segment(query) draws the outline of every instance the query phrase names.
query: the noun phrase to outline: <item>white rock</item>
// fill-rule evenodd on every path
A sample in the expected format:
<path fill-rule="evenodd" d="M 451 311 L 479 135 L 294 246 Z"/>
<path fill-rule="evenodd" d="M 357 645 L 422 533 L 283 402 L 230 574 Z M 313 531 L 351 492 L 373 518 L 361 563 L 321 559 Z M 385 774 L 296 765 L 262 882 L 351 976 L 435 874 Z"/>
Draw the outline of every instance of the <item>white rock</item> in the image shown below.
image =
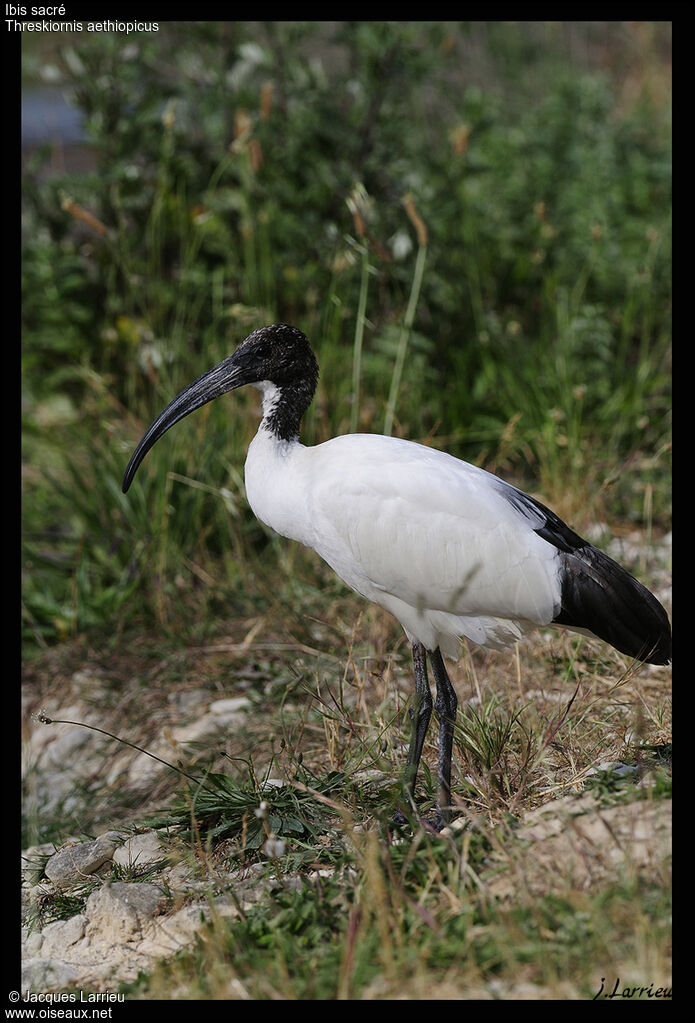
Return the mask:
<path fill-rule="evenodd" d="M 251 706 L 251 702 L 248 697 L 237 697 L 218 699 L 210 704 L 208 709 L 210 713 L 219 716 L 225 716 L 229 714 L 236 714 L 243 710 L 247 710 Z"/>
<path fill-rule="evenodd" d="M 87 917 L 82 914 L 78 914 L 66 920 L 55 921 L 46 925 L 43 929 L 41 951 L 43 958 L 52 958 L 61 959 L 65 957 L 66 949 L 73 945 L 84 937 L 85 929 L 87 922 Z"/>
<path fill-rule="evenodd" d="M 123 845 L 116 849 L 113 855 L 114 863 L 124 867 L 141 866 L 163 860 L 165 854 L 159 838 L 155 830 L 131 836 Z"/>
<path fill-rule="evenodd" d="M 158 913 L 162 904 L 162 892 L 154 885 L 145 883 L 115 882 L 104 886 L 90 894 L 84 911 L 88 919 L 85 934 L 92 944 L 113 945 L 140 939 L 146 922 Z"/>

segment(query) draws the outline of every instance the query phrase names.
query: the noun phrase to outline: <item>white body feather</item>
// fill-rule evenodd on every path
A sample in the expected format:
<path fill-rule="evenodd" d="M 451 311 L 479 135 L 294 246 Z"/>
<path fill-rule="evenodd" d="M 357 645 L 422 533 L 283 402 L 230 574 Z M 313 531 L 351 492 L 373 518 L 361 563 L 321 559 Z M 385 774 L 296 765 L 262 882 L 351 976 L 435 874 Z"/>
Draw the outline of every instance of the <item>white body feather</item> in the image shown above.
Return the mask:
<path fill-rule="evenodd" d="M 505 496 L 506 485 L 495 476 L 447 454 L 413 442 L 377 435 L 344 435 L 314 447 L 280 440 L 262 425 L 249 448 L 245 469 L 247 497 L 254 514 L 274 531 L 314 549 L 350 588 L 389 611 L 400 621 L 410 641 L 458 658 L 461 636 L 487 647 L 502 648 L 514 642 L 530 629 L 549 624 L 560 609 L 561 588 L 557 549 L 533 531 L 543 520 Z M 264 394 L 264 413 L 271 409 L 276 389 L 267 383 L 259 386 Z"/>

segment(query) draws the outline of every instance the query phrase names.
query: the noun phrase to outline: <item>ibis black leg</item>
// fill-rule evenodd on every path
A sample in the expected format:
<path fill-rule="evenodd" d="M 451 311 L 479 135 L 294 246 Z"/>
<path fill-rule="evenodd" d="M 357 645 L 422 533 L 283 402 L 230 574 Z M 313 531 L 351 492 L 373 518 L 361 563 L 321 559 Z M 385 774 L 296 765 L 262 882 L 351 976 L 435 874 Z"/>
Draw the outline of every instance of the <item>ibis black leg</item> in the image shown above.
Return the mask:
<path fill-rule="evenodd" d="M 410 744 L 407 757 L 405 778 L 407 794 L 412 804 L 416 782 L 418 768 L 427 731 L 431 717 L 433 704 L 427 676 L 427 668 L 426 651 L 423 645 L 416 642 L 412 647 L 415 682 L 415 697 L 414 704 L 410 710 L 412 725 Z"/>
<path fill-rule="evenodd" d="M 442 821 L 445 825 L 451 818 L 451 773 L 454 727 L 458 703 L 456 694 L 446 670 L 440 650 L 436 649 L 429 654 L 436 683 L 436 700 L 434 705 L 439 721 L 438 789 L 438 805 Z"/>
<path fill-rule="evenodd" d="M 437 649 L 429 653 L 436 684 L 436 699 L 434 706 L 439 719 L 438 796 L 438 818 L 432 825 L 438 830 L 451 819 L 451 773 L 454 727 L 458 701 L 444 664 L 440 651 Z M 406 796 L 415 811 L 414 794 L 420 760 L 433 708 L 433 702 L 428 680 L 427 665 L 427 652 L 422 644 L 415 642 L 412 647 L 415 682 L 415 699 L 410 711 L 412 730 L 406 765 L 405 780 Z M 404 823 L 405 819 L 399 811 L 396 815 L 397 824 Z"/>

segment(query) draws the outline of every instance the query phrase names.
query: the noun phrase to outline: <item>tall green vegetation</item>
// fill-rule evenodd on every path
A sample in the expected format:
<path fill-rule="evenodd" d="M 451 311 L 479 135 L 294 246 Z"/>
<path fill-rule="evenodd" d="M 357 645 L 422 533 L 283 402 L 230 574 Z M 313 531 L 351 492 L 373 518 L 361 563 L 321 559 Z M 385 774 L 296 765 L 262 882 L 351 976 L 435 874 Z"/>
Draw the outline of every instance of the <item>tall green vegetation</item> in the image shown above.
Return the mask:
<path fill-rule="evenodd" d="M 27 155 L 23 211 L 24 559 L 25 626 L 29 644 L 42 645 L 91 627 L 117 628 L 127 618 L 171 620 L 194 589 L 196 606 L 224 597 L 227 609 L 256 600 L 266 535 L 246 509 L 241 478 L 245 449 L 255 426 L 253 395 L 215 403 L 166 438 L 126 498 L 119 492 L 122 469 L 143 428 L 176 391 L 225 355 L 254 327 L 273 321 L 293 322 L 310 335 L 322 366 L 319 394 L 304 427 L 308 443 L 353 429 L 393 432 L 429 442 L 506 472 L 571 513 L 667 526 L 670 437 L 671 173 L 667 72 L 662 57 L 668 27 L 510 23 L 227 23 L 162 23 L 158 34 L 62 37 L 48 53 L 45 42 L 25 38 L 24 79 L 58 78 L 83 114 L 91 170 L 50 175 L 48 149 Z M 599 50 L 620 75 L 596 70 Z"/>

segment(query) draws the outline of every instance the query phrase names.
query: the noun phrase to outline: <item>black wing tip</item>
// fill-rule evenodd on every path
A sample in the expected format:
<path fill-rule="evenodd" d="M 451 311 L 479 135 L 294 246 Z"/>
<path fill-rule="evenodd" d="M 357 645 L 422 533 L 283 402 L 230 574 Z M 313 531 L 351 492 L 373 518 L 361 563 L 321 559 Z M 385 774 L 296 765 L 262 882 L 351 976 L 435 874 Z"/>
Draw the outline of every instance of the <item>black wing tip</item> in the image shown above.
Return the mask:
<path fill-rule="evenodd" d="M 558 549 L 561 567 L 561 609 L 554 619 L 554 623 L 588 631 L 613 646 L 622 653 L 646 663 L 666 666 L 672 659 L 671 626 L 665 609 L 649 590 L 606 554 L 581 537 L 548 508 L 534 498 L 500 481 L 503 496 L 528 518 L 542 520 L 533 527 L 535 533 Z"/>
<path fill-rule="evenodd" d="M 586 629 L 622 653 L 645 663 L 656 665 L 668 665 L 672 658 L 672 633 L 667 613 L 655 596 L 642 584 L 603 552 L 588 544 L 572 553 L 560 555 L 563 567 L 561 609 L 554 621 L 572 628 Z"/>
<path fill-rule="evenodd" d="M 652 665 L 665 666 L 671 663 L 672 657 L 672 647 L 670 631 L 667 637 L 665 636 L 651 646 L 644 644 L 637 653 L 631 654 L 631 651 L 620 651 L 635 657 L 639 661 Z"/>

